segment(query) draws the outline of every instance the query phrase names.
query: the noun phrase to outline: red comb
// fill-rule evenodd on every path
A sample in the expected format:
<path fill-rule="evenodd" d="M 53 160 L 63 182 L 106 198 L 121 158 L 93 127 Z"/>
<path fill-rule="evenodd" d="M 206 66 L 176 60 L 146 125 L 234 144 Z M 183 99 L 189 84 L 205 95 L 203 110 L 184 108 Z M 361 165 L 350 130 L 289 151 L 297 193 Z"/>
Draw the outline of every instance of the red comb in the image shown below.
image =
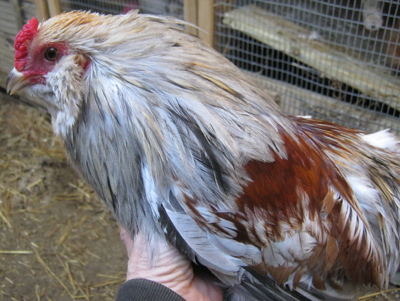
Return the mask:
<path fill-rule="evenodd" d="M 28 51 L 26 46 L 26 42 L 33 39 L 36 34 L 37 35 L 39 22 L 38 21 L 34 16 L 28 23 L 24 25 L 22 29 L 18 34 L 15 39 L 14 48 L 15 46 L 15 68 L 20 72 L 23 68 L 25 63 L 25 59 L 28 54 Z"/>

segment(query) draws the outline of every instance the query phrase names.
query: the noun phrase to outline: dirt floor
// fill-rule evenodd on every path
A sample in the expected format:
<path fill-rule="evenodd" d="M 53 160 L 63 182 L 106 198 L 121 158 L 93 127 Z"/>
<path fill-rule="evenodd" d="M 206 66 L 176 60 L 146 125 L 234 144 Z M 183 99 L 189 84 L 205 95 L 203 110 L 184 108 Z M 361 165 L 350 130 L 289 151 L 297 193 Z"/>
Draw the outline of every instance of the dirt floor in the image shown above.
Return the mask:
<path fill-rule="evenodd" d="M 112 216 L 92 191 L 69 166 L 61 142 L 54 137 L 48 115 L 39 110 L 21 103 L 9 96 L 0 93 L 0 300 L 114 300 L 119 287 L 124 282 L 126 257 L 124 247 L 119 238 L 119 230 Z"/>

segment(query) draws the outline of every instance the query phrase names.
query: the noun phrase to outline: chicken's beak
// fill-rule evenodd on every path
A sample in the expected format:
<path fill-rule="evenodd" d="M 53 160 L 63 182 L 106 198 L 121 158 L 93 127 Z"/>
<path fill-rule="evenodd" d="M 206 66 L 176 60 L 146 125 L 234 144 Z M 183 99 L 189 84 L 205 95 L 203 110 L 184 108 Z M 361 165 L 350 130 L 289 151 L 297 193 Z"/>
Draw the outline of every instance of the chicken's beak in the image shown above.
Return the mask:
<path fill-rule="evenodd" d="M 29 82 L 29 77 L 18 71 L 17 71 L 14 67 L 8 76 L 6 83 L 6 89 L 8 94 L 12 95 L 16 93 L 31 84 Z"/>

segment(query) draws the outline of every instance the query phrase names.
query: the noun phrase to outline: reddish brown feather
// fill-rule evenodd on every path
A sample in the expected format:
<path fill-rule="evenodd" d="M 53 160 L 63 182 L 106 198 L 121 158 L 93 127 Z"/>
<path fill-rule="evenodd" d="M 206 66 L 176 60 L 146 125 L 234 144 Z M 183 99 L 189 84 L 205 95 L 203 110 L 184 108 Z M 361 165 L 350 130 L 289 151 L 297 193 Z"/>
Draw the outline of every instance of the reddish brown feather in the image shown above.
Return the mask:
<path fill-rule="evenodd" d="M 374 284 L 381 288 L 383 284 L 384 268 L 382 254 L 370 253 L 367 247 L 364 234 L 362 241 L 358 242 L 349 241 L 347 237 L 350 230 L 350 226 L 340 215 L 341 208 L 340 203 L 326 202 L 324 208 L 329 215 L 331 222 L 331 230 L 332 236 L 339 237 L 340 255 L 338 260 L 339 264 L 345 267 L 343 271 L 348 279 L 370 284 Z M 351 162 L 360 163 L 364 160 L 370 160 L 368 153 L 363 153 L 361 148 L 363 144 L 360 137 L 366 132 L 348 128 L 328 122 L 294 117 L 290 117 L 296 123 L 300 130 L 306 134 L 314 144 L 315 144 L 322 150 L 328 151 Z M 371 231 L 362 211 L 353 196 L 344 196 L 355 210 L 366 225 L 367 230 Z M 387 191 L 375 183 L 384 196 Z M 392 201 L 390 196 L 387 200 Z M 346 180 L 342 177 L 342 182 Z M 396 181 L 396 179 L 391 180 Z"/>
<path fill-rule="evenodd" d="M 280 131 L 281 136 L 284 141 L 287 154 L 287 158 L 283 159 L 275 154 L 275 161 L 270 163 L 251 161 L 244 167 L 252 180 L 244 189 L 244 194 L 236 201 L 241 212 L 245 212 L 246 208 L 252 211 L 261 209 L 272 224 L 277 224 L 282 220 L 287 221 L 295 219 L 301 224 L 304 216 L 301 192 L 308 196 L 311 219 L 315 219 L 315 214 L 319 214 L 322 202 L 328 193 L 328 186 L 333 182 L 341 194 L 348 197 L 351 190 L 331 162 L 322 153 L 300 133 L 296 140 L 284 132 Z M 281 235 L 281 229 L 275 229 L 275 239 Z"/>
<path fill-rule="evenodd" d="M 320 236 L 314 229 L 306 229 L 311 235 L 315 236 L 318 242 L 311 257 L 301 262 L 295 262 L 292 266 L 274 268 L 267 263 L 253 267 L 259 272 L 268 271 L 278 283 L 283 284 L 288 280 L 290 275 L 295 272 L 292 284 L 296 285 L 300 281 L 302 273 L 306 271 L 313 275 L 313 285 L 319 289 L 325 289 L 326 280 L 333 286 L 337 287 L 344 275 L 349 280 L 361 283 L 381 285 L 382 281 L 381 259 L 380 254 L 372 254 L 366 249 L 367 245 L 365 232 L 359 241 L 350 240 L 352 233 L 348 221 L 343 218 L 342 210 L 343 202 L 348 202 L 361 221 L 367 223 L 363 213 L 354 197 L 351 187 L 332 161 L 321 150 L 308 135 L 299 130 L 296 139 L 281 130 L 280 135 L 284 141 L 287 154 L 287 158 L 281 158 L 275 154 L 275 161 L 271 163 L 251 161 L 244 167 L 252 181 L 244 188 L 243 194 L 237 199 L 238 212 L 233 213 L 219 212 L 214 208 L 213 213 L 222 219 L 229 220 L 236 226 L 238 235 L 234 238 L 240 242 L 253 244 L 262 249 L 266 247 L 265 241 L 284 241 L 287 234 L 293 234 L 301 230 L 306 210 L 310 219 L 316 221 L 319 225 L 324 237 Z M 260 237 L 254 227 L 258 220 L 264 221 L 265 237 Z M 282 222 L 291 226 L 290 232 L 280 228 Z M 213 226 L 217 233 L 222 230 L 216 225 L 206 225 L 207 229 Z M 332 186 L 343 199 L 337 199 Z M 308 195 L 309 203 L 301 198 Z"/>
<path fill-rule="evenodd" d="M 252 161 L 247 164 L 245 168 L 252 181 L 244 189 L 244 193 L 237 202 L 241 212 L 246 212 L 246 208 L 263 212 L 264 218 L 270 226 L 266 231 L 269 235 L 271 240 L 276 241 L 284 240 L 287 232 L 283 231 L 279 226 L 283 221 L 291 225 L 293 231 L 299 231 L 304 219 L 304 210 L 308 210 L 310 219 L 319 221 L 324 202 L 327 201 L 333 207 L 333 196 L 328 189 L 332 182 L 336 184 L 338 190 L 344 195 L 349 196 L 351 190 L 331 162 L 311 143 L 300 132 L 296 140 L 281 130 L 280 134 L 284 141 L 288 156 L 284 160 L 275 154 L 275 162 L 269 163 Z M 336 243 L 336 239 L 328 238 L 329 244 L 316 247 L 312 257 L 306 262 L 295 263 L 297 270 L 293 281 L 295 286 L 299 281 L 305 266 L 310 270 L 314 270 L 313 284 L 316 288 L 324 289 L 327 275 L 338 255 L 338 251 L 335 244 L 331 244 L 333 239 Z M 284 284 L 288 279 L 290 275 L 289 271 L 294 271 L 294 267 L 290 268 L 274 268 L 269 266 L 268 271 L 280 284 Z M 303 203 L 301 192 L 310 199 L 307 209 Z M 333 234 L 339 235 L 337 230 L 332 229 Z M 325 198 L 330 195 L 329 201 Z M 320 223 L 322 229 L 322 222 Z"/>

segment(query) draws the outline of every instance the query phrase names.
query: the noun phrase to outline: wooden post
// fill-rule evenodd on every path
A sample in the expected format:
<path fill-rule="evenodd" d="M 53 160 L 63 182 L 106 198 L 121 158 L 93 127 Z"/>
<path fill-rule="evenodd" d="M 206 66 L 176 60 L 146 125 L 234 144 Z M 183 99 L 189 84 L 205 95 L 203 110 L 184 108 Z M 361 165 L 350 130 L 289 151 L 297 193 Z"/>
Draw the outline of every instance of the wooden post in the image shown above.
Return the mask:
<path fill-rule="evenodd" d="M 212 47 L 213 47 L 214 34 L 214 0 L 200 0 L 202 1 L 198 1 L 198 26 L 203 30 L 199 30 L 199 37 L 205 41 Z"/>
<path fill-rule="evenodd" d="M 61 9 L 60 2 L 59 0 L 47 0 L 47 3 L 49 11 L 49 16 L 52 17 L 61 13 Z"/>
<path fill-rule="evenodd" d="M 197 10 L 197 6 L 198 0 L 184 0 L 184 20 L 194 25 L 194 26 L 190 26 L 186 26 L 186 31 L 189 33 L 197 36 L 198 34 L 198 30 L 195 26 L 198 26 Z"/>
<path fill-rule="evenodd" d="M 48 7 L 47 4 L 46 0 L 37 0 L 35 1 L 36 3 L 38 15 L 38 18 L 40 22 L 48 19 L 49 17 Z"/>
<path fill-rule="evenodd" d="M 185 21 L 189 22 L 195 25 L 201 29 L 193 27 L 187 26 L 187 31 L 190 33 L 198 36 L 205 41 L 211 46 L 213 46 L 214 32 L 214 0 L 184 0 L 184 15 Z"/>

